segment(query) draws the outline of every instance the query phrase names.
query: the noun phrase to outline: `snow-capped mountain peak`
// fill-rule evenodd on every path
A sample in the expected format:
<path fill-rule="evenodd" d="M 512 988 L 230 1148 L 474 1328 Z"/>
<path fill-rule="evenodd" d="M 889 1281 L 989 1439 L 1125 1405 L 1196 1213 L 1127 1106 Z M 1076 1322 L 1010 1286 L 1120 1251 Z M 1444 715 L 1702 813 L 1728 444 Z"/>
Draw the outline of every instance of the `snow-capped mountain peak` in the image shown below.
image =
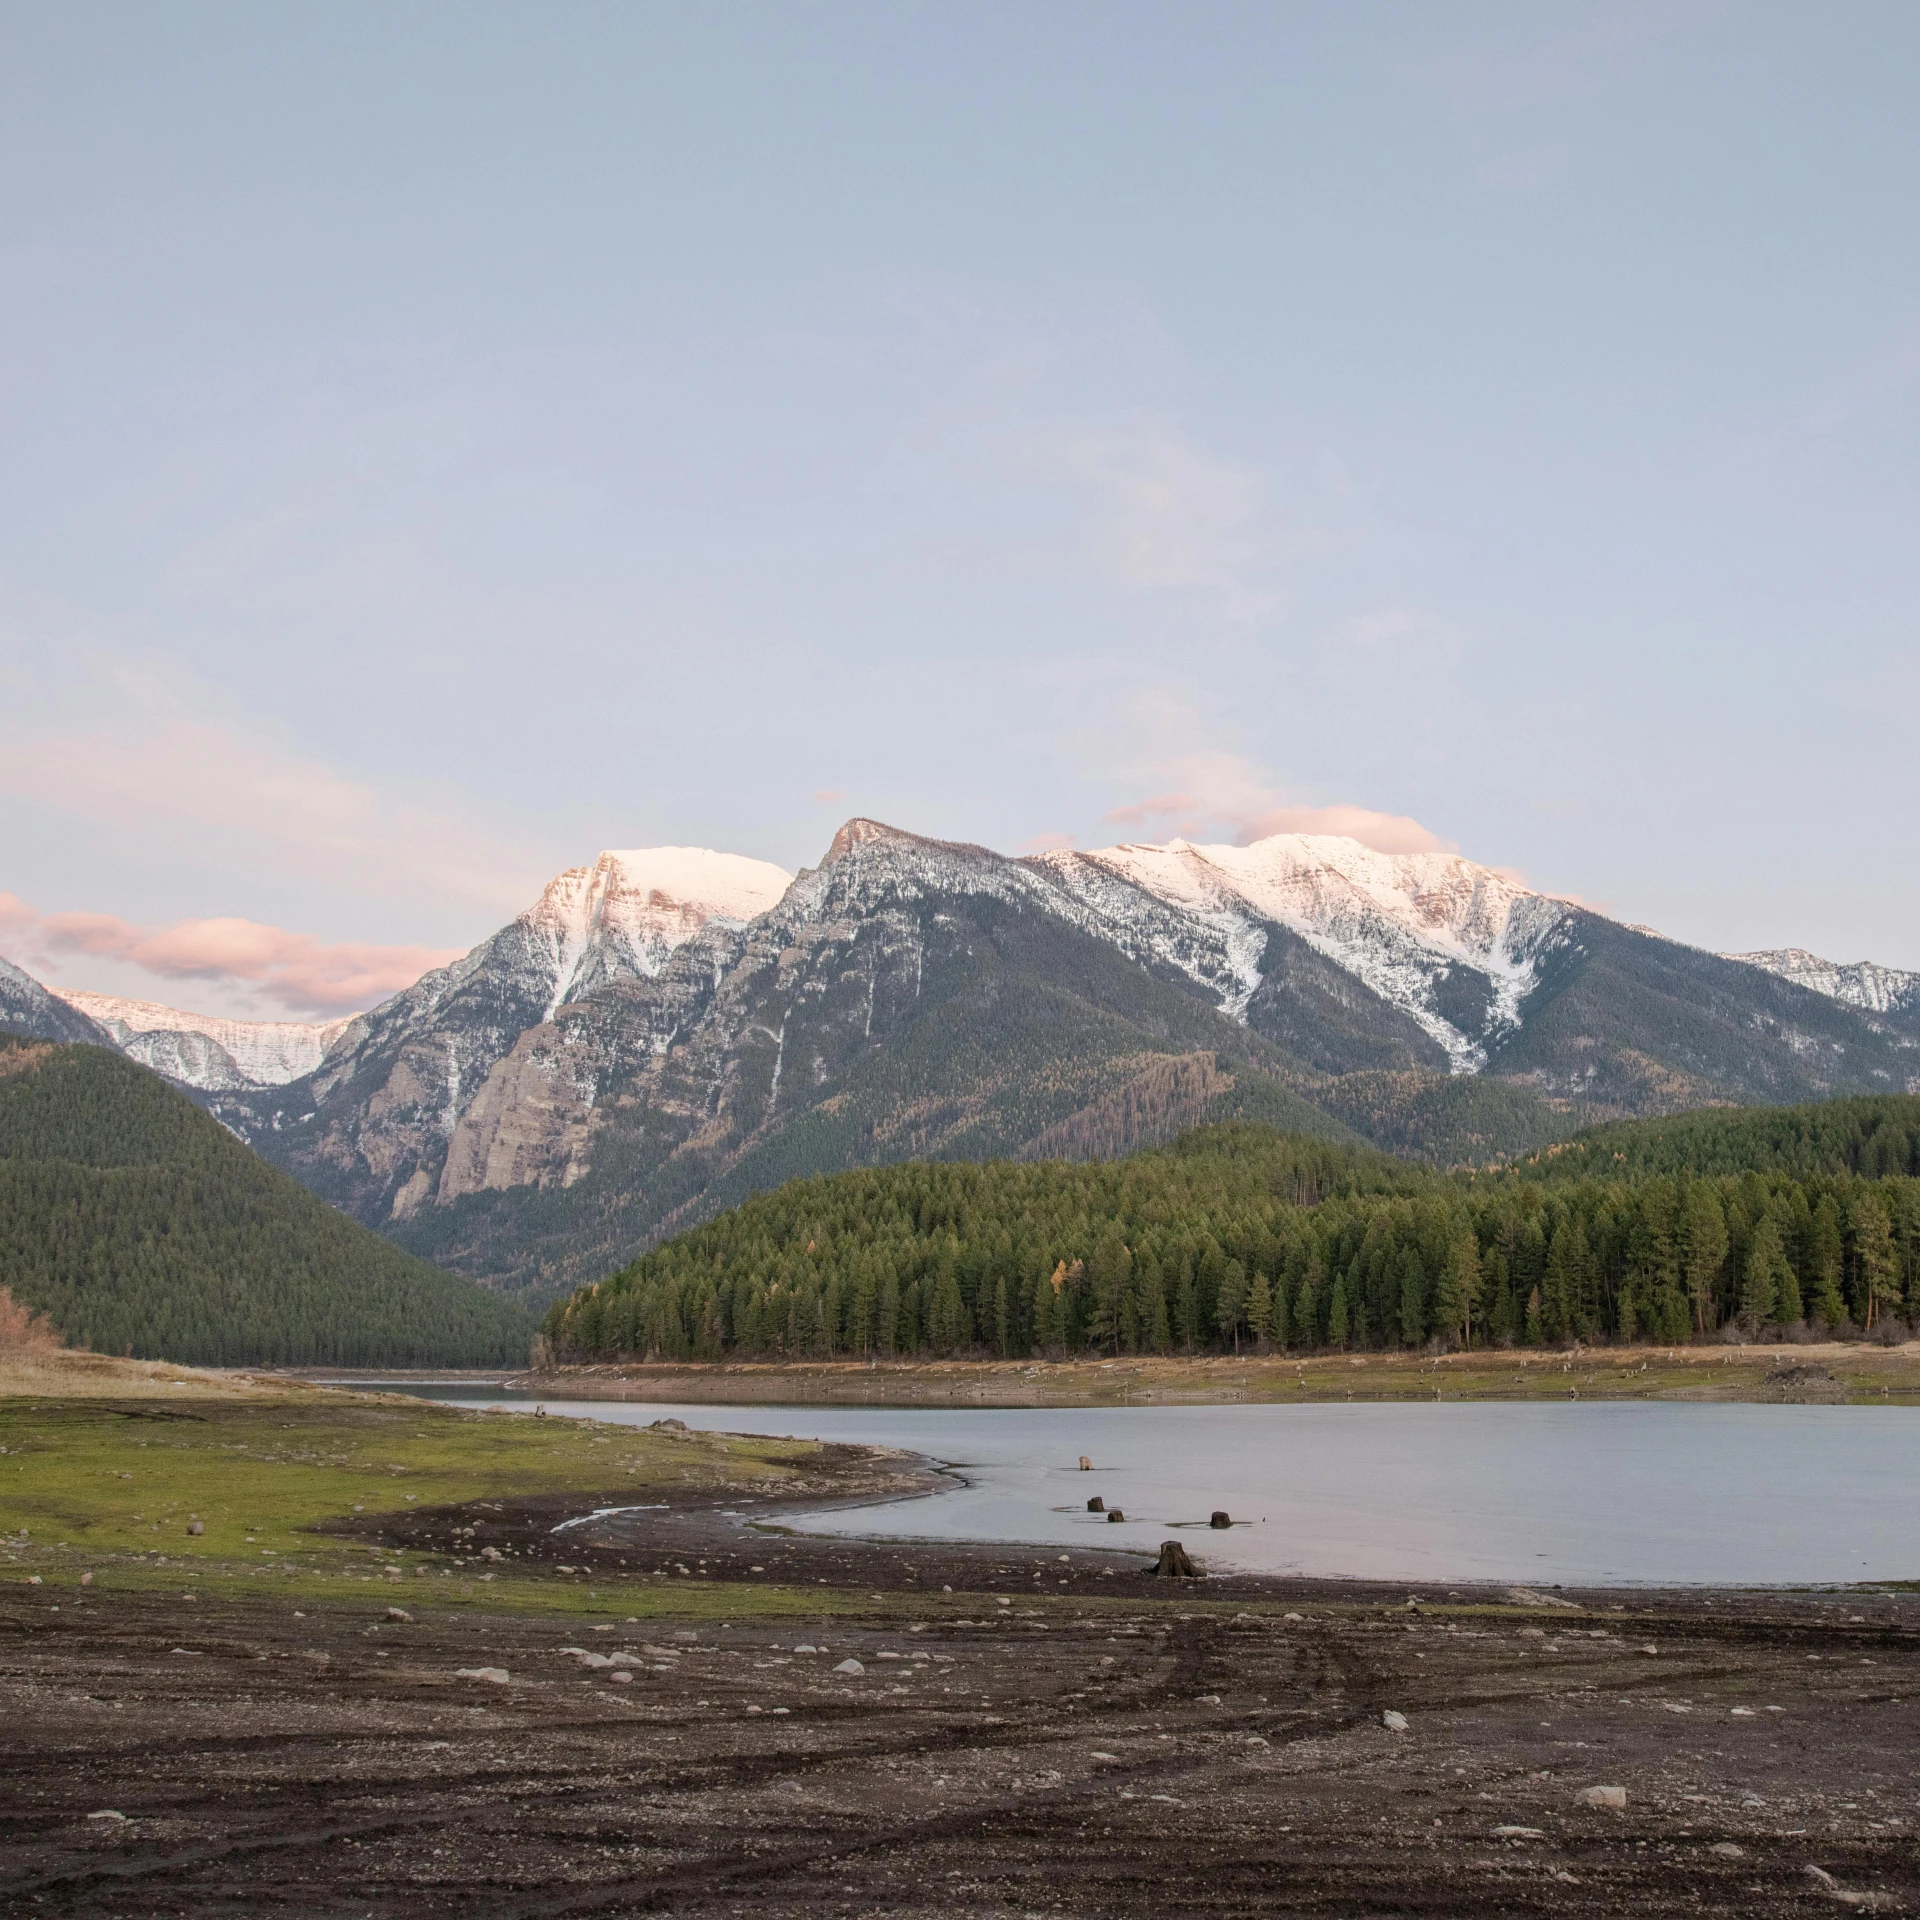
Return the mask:
<path fill-rule="evenodd" d="M 594 863 L 558 874 L 518 922 L 552 967 L 549 1012 L 609 977 L 657 977 L 671 953 L 713 920 L 742 925 L 777 903 L 792 882 L 786 870 L 765 861 L 699 848 L 663 847 L 603 851 Z"/>
<path fill-rule="evenodd" d="M 1566 904 L 1537 893 L 1505 874 L 1448 853 L 1383 854 L 1343 835 L 1279 834 L 1245 845 L 1195 845 L 1179 839 L 1160 845 L 1125 844 L 1085 854 L 1059 853 L 1038 858 L 1076 891 L 1085 891 L 1088 867 L 1121 879 L 1231 936 L 1242 984 L 1237 1007 L 1228 994 L 1227 1010 L 1239 1014 L 1261 979 L 1262 922 L 1284 926 L 1410 1016 L 1445 1049 L 1457 1072 L 1478 1070 L 1491 1037 L 1517 1024 L 1542 938 L 1566 916 Z M 1448 994 L 1444 1012 L 1438 990 L 1458 968 L 1485 979 L 1480 995 Z"/>
<path fill-rule="evenodd" d="M 351 1018 L 320 1023 L 243 1021 L 200 1014 L 151 1002 L 74 989 L 59 991 L 59 998 L 103 1027 L 123 1052 L 172 1078 L 207 1091 L 284 1085 L 315 1070 Z"/>
<path fill-rule="evenodd" d="M 1920 973 L 1864 962 L 1846 964 L 1832 962 L 1797 947 L 1726 955 L 1720 957 L 1764 969 L 1837 1001 L 1877 1014 L 1920 1008 Z"/>

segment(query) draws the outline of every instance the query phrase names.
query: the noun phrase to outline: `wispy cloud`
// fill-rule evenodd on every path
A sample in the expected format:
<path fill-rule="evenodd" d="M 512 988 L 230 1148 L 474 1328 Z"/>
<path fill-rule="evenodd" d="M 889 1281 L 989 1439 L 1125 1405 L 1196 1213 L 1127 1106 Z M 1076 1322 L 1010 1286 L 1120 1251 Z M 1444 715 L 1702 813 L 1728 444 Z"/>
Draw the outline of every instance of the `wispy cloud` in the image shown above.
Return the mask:
<path fill-rule="evenodd" d="M 93 677 L 87 702 L 105 717 L 76 727 L 17 717 L 0 738 L 0 793 L 112 830 L 116 836 L 174 859 L 188 846 L 199 860 L 244 870 L 267 862 L 368 893 L 511 912 L 522 906 L 560 861 L 526 844 L 477 829 L 456 813 L 397 796 L 280 742 L 271 730 L 224 711 L 218 696 L 201 687 L 181 688 L 163 675 L 110 660 Z"/>
<path fill-rule="evenodd" d="M 1162 689 L 1136 695 L 1125 707 L 1122 720 L 1104 744 L 1110 778 L 1148 787 L 1146 796 L 1111 808 L 1106 822 L 1145 838 L 1228 839 L 1243 844 L 1278 833 L 1343 835 L 1390 854 L 1458 851 L 1456 847 L 1415 819 L 1347 803 L 1321 803 L 1273 778 L 1233 746 L 1219 744 L 1223 729 L 1209 726 L 1195 703 L 1185 695 Z"/>
<path fill-rule="evenodd" d="M 238 918 L 191 919 L 163 929 L 145 929 L 115 915 L 89 912 L 40 913 L 12 894 L 0 894 L 0 938 L 28 971 L 57 979 L 62 956 L 82 956 L 132 965 L 162 980 L 194 980 L 249 987 L 278 1007 L 297 1013 L 331 1015 L 362 1010 L 413 983 L 425 972 L 459 957 L 461 949 L 322 942 L 316 937 Z"/>

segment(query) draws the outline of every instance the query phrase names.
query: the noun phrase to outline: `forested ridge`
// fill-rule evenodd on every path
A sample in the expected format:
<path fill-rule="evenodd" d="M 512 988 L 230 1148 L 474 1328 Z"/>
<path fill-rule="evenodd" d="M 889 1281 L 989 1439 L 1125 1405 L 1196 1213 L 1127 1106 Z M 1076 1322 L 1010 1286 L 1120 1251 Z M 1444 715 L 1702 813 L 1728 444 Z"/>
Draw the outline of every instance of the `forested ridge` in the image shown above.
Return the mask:
<path fill-rule="evenodd" d="M 1199 1127 L 1172 1145 L 1108 1163 L 917 1163 L 792 1182 L 668 1243 L 552 1309 L 545 1331 L 562 1357 L 718 1358 L 731 1353 L 802 1357 L 1444 1347 L 1645 1339 L 1666 1343 L 1792 1328 L 1890 1337 L 1920 1313 L 1920 1098 L 1871 1098 L 1786 1110 L 1730 1110 L 1607 1127 L 1515 1166 L 1455 1176 L 1253 1124 Z"/>
<path fill-rule="evenodd" d="M 0 1283 L 17 1301 L 46 1314 L 69 1342 L 102 1351 L 194 1363 L 383 1366 L 504 1364 L 523 1360 L 530 1327 L 519 1310 L 387 1243 L 265 1163 L 180 1093 L 145 1068 L 97 1046 L 36 1045 L 0 1038 Z"/>

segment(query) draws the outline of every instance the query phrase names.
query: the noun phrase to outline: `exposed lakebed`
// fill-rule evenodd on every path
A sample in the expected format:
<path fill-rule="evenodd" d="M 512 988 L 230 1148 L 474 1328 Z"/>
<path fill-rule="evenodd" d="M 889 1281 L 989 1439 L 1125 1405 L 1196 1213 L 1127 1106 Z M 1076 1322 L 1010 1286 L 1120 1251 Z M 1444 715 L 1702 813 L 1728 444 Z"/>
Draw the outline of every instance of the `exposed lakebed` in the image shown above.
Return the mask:
<path fill-rule="evenodd" d="M 1202 1563 L 1248 1572 L 1438 1583 L 1788 1585 L 1920 1577 L 1920 1410 L 1736 1405 L 1422 1404 L 986 1410 L 856 1409 L 543 1401 L 549 1412 L 628 1425 L 675 1416 L 692 1427 L 882 1445 L 926 1456 L 951 1472 L 951 1489 L 925 1498 L 783 1517 L 783 1523 L 816 1533 L 1151 1553 L 1172 1528 Z M 533 1403 L 525 1395 L 424 1389 L 465 1406 Z M 1093 1495 L 1128 1515 L 1120 1524 L 1085 1510 Z M 1230 1531 L 1206 1526 L 1214 1509 L 1234 1517 Z"/>

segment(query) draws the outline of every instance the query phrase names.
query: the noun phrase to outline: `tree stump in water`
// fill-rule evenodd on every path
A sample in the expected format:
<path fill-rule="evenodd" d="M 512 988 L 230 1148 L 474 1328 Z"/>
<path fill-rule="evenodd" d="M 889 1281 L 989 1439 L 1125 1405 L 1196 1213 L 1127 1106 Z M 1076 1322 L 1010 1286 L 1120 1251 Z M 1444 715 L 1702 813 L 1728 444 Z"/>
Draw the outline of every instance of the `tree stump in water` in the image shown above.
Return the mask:
<path fill-rule="evenodd" d="M 1124 1511 L 1119 1508 L 1114 1508 L 1107 1513 L 1107 1518 L 1110 1523 L 1124 1522 L 1125 1518 Z"/>
<path fill-rule="evenodd" d="M 1165 1577 L 1200 1578 L 1200 1574 L 1179 1541 L 1169 1540 L 1161 1544 L 1158 1562 L 1152 1571 L 1155 1575 Z"/>
<path fill-rule="evenodd" d="M 1086 1510 L 1090 1513 L 1101 1513 L 1106 1511 L 1105 1504 L 1103 1497 L 1095 1495 L 1087 1501 Z"/>
<path fill-rule="evenodd" d="M 1211 1515 L 1209 1525 L 1214 1530 L 1231 1528 L 1232 1521 L 1229 1513 L 1223 1510 L 1214 1510 Z"/>
<path fill-rule="evenodd" d="M 1089 1456 L 1083 1455 L 1079 1457 L 1079 1470 L 1084 1471 L 1092 1471 L 1092 1464 Z"/>

